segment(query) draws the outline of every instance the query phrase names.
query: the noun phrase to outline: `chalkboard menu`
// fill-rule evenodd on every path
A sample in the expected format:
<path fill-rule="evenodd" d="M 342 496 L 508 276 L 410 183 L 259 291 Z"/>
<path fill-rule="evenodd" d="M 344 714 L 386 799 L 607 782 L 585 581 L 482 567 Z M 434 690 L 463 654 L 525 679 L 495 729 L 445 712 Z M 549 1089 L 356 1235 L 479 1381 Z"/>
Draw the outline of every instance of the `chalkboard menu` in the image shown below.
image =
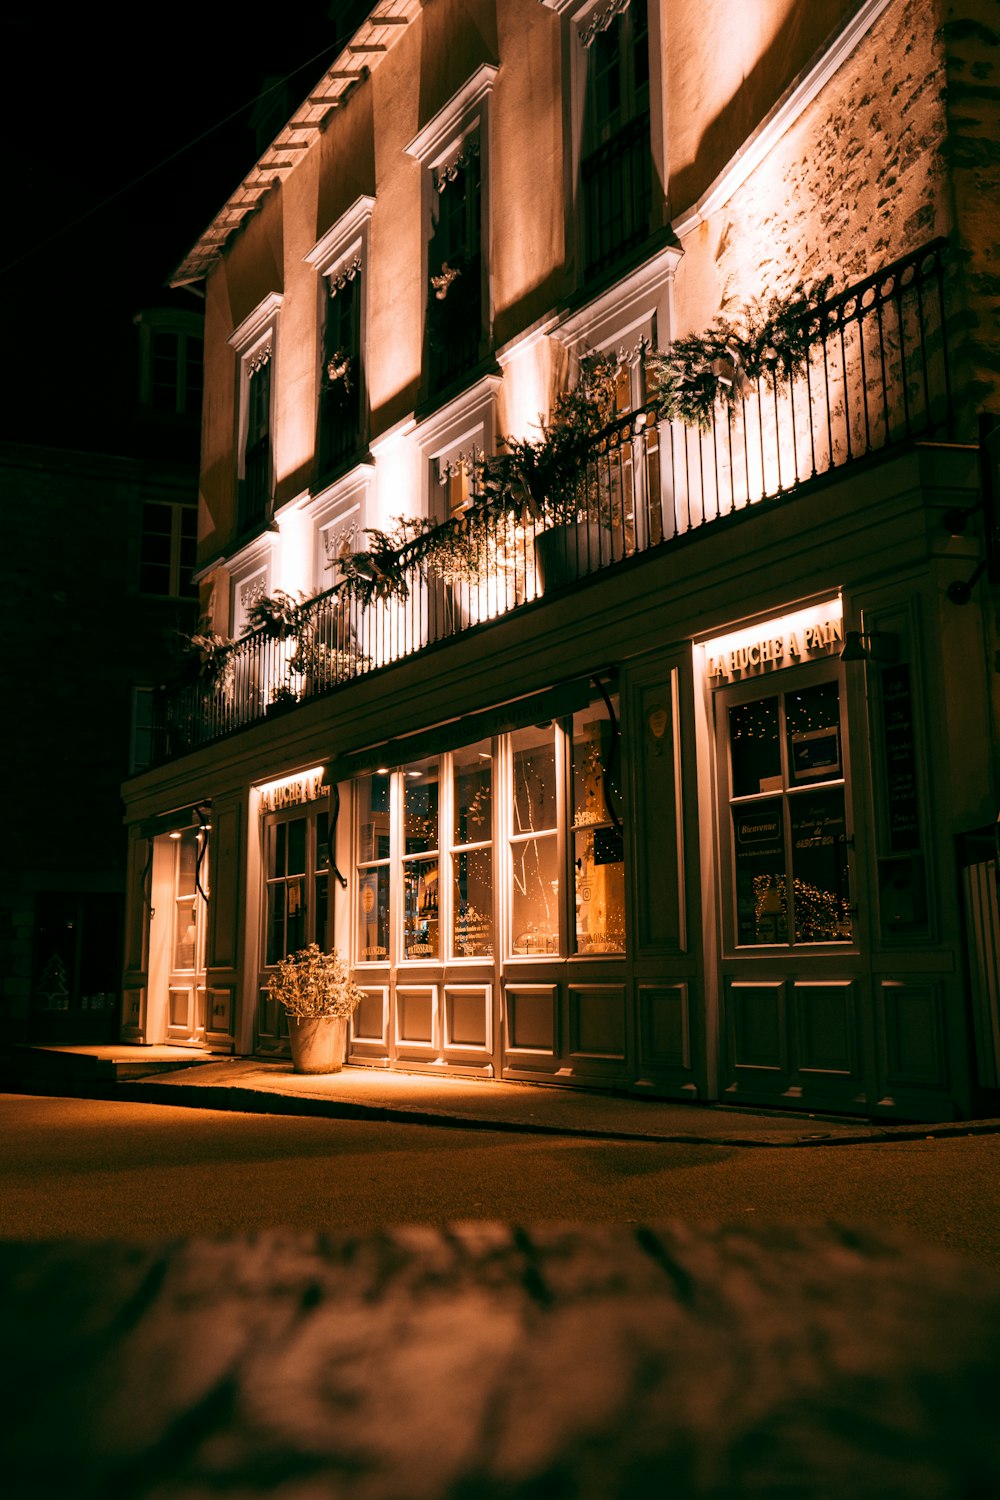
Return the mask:
<path fill-rule="evenodd" d="M 888 822 L 889 847 L 892 853 L 912 852 L 920 847 L 912 696 L 909 663 L 900 663 L 882 668 L 880 681 Z"/>

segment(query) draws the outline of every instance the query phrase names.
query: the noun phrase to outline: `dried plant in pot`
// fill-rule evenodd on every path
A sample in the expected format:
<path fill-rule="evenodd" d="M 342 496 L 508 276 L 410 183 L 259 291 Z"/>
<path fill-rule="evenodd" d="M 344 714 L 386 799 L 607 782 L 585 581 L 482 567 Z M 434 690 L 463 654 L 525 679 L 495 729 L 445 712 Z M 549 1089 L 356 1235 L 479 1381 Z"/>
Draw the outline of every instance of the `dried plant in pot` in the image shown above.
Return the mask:
<path fill-rule="evenodd" d="M 335 950 L 325 951 L 313 943 L 279 961 L 267 984 L 268 995 L 284 1007 L 287 1017 L 294 1072 L 308 1074 L 339 1072 L 344 1062 L 347 1024 L 363 997 L 363 991 L 352 982 L 348 965 Z"/>

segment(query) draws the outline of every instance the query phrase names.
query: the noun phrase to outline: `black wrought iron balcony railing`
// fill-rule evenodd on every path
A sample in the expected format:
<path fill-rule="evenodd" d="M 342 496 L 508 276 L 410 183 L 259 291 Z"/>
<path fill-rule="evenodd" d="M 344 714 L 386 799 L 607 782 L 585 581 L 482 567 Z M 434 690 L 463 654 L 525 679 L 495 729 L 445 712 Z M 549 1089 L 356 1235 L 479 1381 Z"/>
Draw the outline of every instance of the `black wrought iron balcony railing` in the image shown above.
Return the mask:
<path fill-rule="evenodd" d="M 790 374 L 774 361 L 726 405 L 717 404 L 703 429 L 661 419 L 656 400 L 605 427 L 586 450 L 558 511 L 534 504 L 498 515 L 481 497 L 458 519 L 413 541 L 394 555 L 391 588 L 373 565 L 369 592 L 339 584 L 300 607 L 293 631 L 279 636 L 258 629 L 213 656 L 196 679 L 164 693 L 159 706 L 158 743 L 162 758 L 173 757 L 407 658 L 443 640 L 575 587 L 639 554 L 668 551 L 697 534 L 754 513 L 756 509 L 857 460 L 907 442 L 952 436 L 952 408 L 944 318 L 944 241 L 938 241 L 804 314 L 805 356 Z"/>

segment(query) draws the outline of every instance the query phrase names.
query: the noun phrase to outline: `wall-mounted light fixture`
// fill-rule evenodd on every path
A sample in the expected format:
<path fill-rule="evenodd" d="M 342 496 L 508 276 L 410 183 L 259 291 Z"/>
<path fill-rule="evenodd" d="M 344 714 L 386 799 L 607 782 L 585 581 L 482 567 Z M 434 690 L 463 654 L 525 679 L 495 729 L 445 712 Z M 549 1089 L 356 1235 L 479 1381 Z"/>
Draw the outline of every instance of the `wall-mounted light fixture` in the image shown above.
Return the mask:
<path fill-rule="evenodd" d="M 898 661 L 899 657 L 898 639 L 894 634 L 879 632 L 846 631 L 845 636 L 845 643 L 839 657 L 844 662 L 861 661 L 879 661 L 891 663 Z"/>

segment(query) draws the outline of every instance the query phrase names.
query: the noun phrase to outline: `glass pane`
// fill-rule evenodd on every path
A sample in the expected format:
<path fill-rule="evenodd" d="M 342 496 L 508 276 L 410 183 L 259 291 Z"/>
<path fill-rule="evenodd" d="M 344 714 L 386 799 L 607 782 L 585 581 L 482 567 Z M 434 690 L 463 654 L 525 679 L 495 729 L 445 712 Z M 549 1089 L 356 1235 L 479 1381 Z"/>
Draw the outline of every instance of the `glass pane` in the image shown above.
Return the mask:
<path fill-rule="evenodd" d="M 521 729 L 512 734 L 513 761 L 512 826 L 516 834 L 554 829 L 557 824 L 556 769 L 553 726 L 548 724 Z"/>
<path fill-rule="evenodd" d="M 841 759 L 840 736 L 839 694 L 837 681 L 820 684 L 785 695 L 786 730 L 788 738 L 789 781 L 791 786 L 843 776 Z"/>
<path fill-rule="evenodd" d="M 267 896 L 268 904 L 267 949 L 266 964 L 272 965 L 285 955 L 285 887 L 283 882 L 269 886 Z"/>
<path fill-rule="evenodd" d="M 389 867 L 383 866 L 358 872 L 358 938 L 357 953 L 358 961 L 376 961 L 387 960 L 389 955 Z"/>
<path fill-rule="evenodd" d="M 777 696 L 730 708 L 729 717 L 733 796 L 744 796 L 782 789 L 778 702 Z"/>
<path fill-rule="evenodd" d="M 492 909 L 493 902 L 492 849 L 483 849 L 453 855 L 453 949 L 455 957 L 492 957 L 494 950 Z"/>
<path fill-rule="evenodd" d="M 267 872 L 269 880 L 284 875 L 286 866 L 286 842 L 287 826 L 284 822 L 270 825 L 268 839 L 268 867 Z"/>
<path fill-rule="evenodd" d="M 328 868 L 329 862 L 329 814 L 321 811 L 316 818 L 316 846 L 315 865 L 317 870 Z"/>
<path fill-rule="evenodd" d="M 286 908 L 286 953 L 295 952 L 306 945 L 306 884 L 303 878 L 292 878 L 287 881 Z"/>
<path fill-rule="evenodd" d="M 783 802 L 777 798 L 732 808 L 734 843 L 737 922 L 737 944 L 742 945 L 784 943 L 788 942 L 787 899 L 787 877 L 785 859 Z"/>
<path fill-rule="evenodd" d="M 619 782 L 620 762 L 620 747 L 605 705 L 600 701 L 575 714 L 573 720 L 573 803 L 574 825 L 578 827 L 613 821 L 607 802 L 608 793 L 616 813 L 620 808 Z M 617 720 L 617 699 L 612 697 L 612 702 Z"/>
<path fill-rule="evenodd" d="M 511 914 L 512 951 L 516 954 L 557 954 L 559 950 L 559 874 L 556 837 L 532 838 L 511 847 L 512 875 Z"/>
<path fill-rule="evenodd" d="M 306 869 L 306 842 L 307 822 L 306 818 L 298 818 L 288 823 L 288 838 L 287 845 L 288 851 L 287 874 L 303 874 Z"/>
<path fill-rule="evenodd" d="M 178 901 L 175 910 L 175 919 L 174 968 L 190 970 L 195 968 L 197 930 L 196 919 L 196 898 L 191 898 Z"/>
<path fill-rule="evenodd" d="M 836 787 L 788 799 L 792 849 L 794 928 L 796 942 L 850 941 L 852 935 L 846 837 L 844 789 Z"/>
<path fill-rule="evenodd" d="M 359 813 L 359 862 L 368 862 L 389 857 L 389 815 L 390 775 L 376 773 L 359 779 L 357 786 Z"/>
<path fill-rule="evenodd" d="M 326 950 L 327 946 L 328 912 L 328 878 L 325 873 L 316 877 L 315 884 L 315 941 L 321 950 Z"/>
<path fill-rule="evenodd" d="M 611 826 L 577 831 L 574 835 L 575 872 L 576 948 L 579 953 L 602 953 L 625 952 L 624 858 L 621 834 Z"/>
<path fill-rule="evenodd" d="M 440 952 L 439 933 L 439 869 L 438 860 L 408 861 L 404 866 L 404 956 L 409 959 L 438 957 Z"/>
<path fill-rule="evenodd" d="M 454 799 L 455 805 L 454 840 L 455 844 L 481 843 L 490 841 L 492 829 L 492 757 L 490 740 L 484 740 L 455 753 L 454 759 Z"/>
<path fill-rule="evenodd" d="M 432 851 L 438 848 L 438 764 L 436 760 L 413 763 L 404 770 L 404 853 L 408 855 Z"/>
<path fill-rule="evenodd" d="M 176 892 L 178 896 L 194 895 L 196 888 L 197 842 L 198 836 L 196 830 L 186 830 L 178 842 Z"/>

